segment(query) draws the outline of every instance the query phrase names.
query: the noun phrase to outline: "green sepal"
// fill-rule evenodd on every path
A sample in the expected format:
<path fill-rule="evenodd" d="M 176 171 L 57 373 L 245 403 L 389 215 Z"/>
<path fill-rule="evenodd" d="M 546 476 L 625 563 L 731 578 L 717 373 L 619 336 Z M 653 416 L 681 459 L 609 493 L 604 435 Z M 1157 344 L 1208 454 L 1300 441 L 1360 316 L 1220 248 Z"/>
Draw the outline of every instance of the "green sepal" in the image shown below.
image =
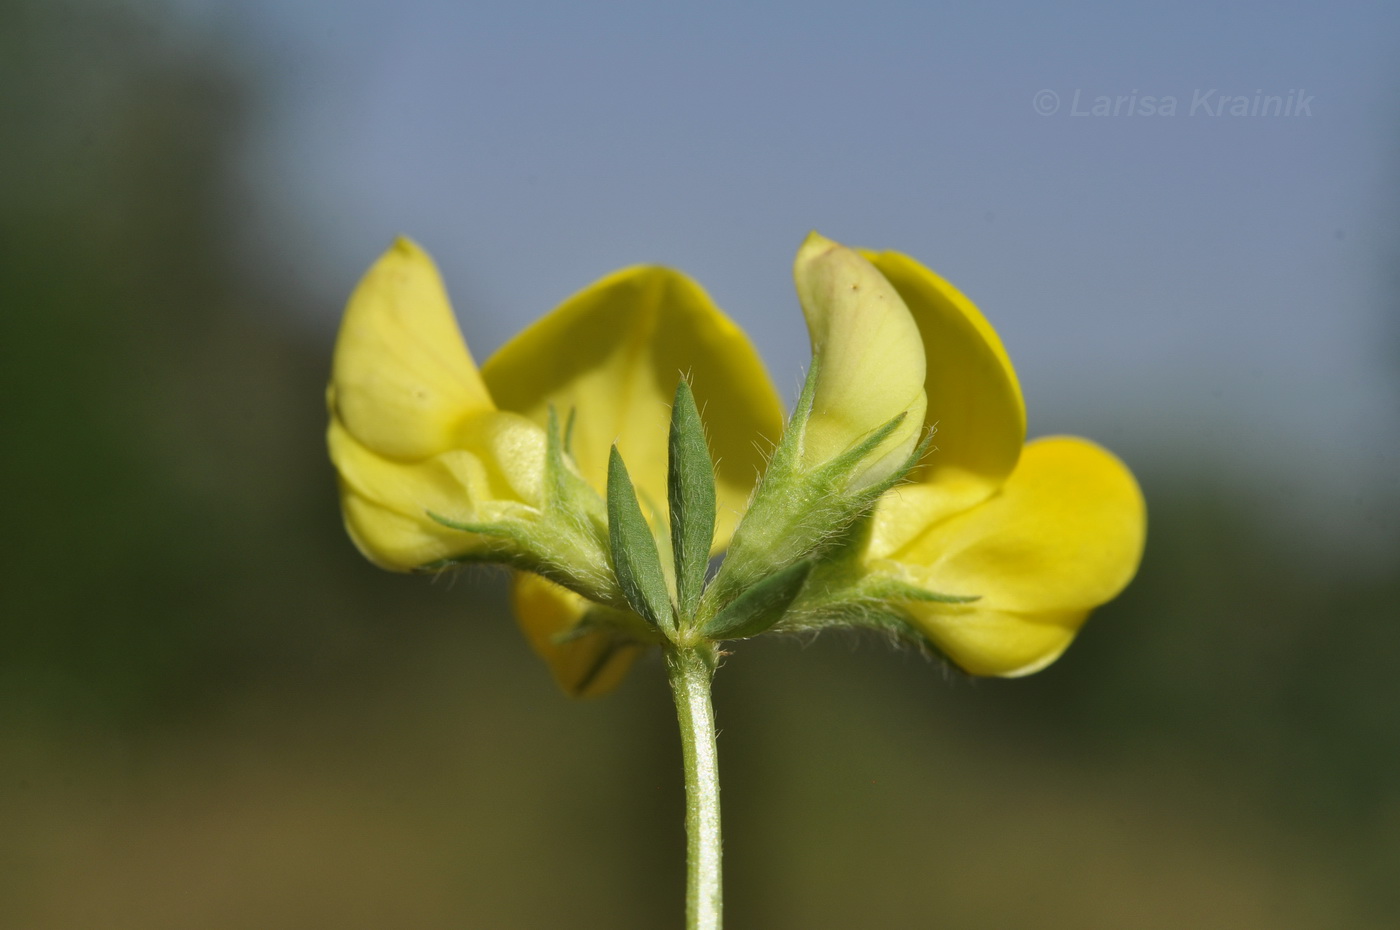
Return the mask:
<path fill-rule="evenodd" d="M 675 628 L 674 614 L 655 539 L 642 513 L 634 487 L 620 454 L 614 444 L 610 453 L 607 488 L 607 505 L 609 540 L 614 571 L 620 588 L 632 609 L 663 631 L 672 632 Z"/>
<path fill-rule="evenodd" d="M 848 573 L 838 570 L 833 574 L 831 566 L 815 563 L 816 567 L 810 580 L 779 625 L 784 632 L 833 628 L 886 628 L 891 617 L 904 617 L 903 606 L 912 602 L 963 605 L 982 600 L 980 595 L 959 595 L 927 590 L 897 579 L 870 575 L 852 578 L 842 578 Z"/>
<path fill-rule="evenodd" d="M 911 471 L 921 462 L 933 445 L 935 437 L 934 430 L 926 430 L 925 434 L 906 459 L 901 468 L 882 480 L 861 490 L 858 494 L 867 498 L 871 506 L 890 489 L 904 482 Z M 901 414 L 898 420 L 905 416 Z"/>
<path fill-rule="evenodd" d="M 507 512 L 492 513 L 487 520 L 458 520 L 425 510 L 426 517 L 448 528 L 485 537 L 490 543 L 464 556 L 443 558 L 418 567 L 417 571 L 435 572 L 458 564 L 492 562 L 539 574 L 598 604 L 626 612 L 631 606 L 618 586 L 609 557 L 610 543 L 606 504 L 573 465 L 567 450 L 567 435 L 562 435 L 556 411 L 550 406 L 547 415 L 542 501 L 538 507 L 518 506 Z"/>
<path fill-rule="evenodd" d="M 690 385 L 683 379 L 678 382 L 673 402 L 669 438 L 668 487 L 670 527 L 677 591 L 677 608 L 683 625 L 694 618 L 703 592 L 716 519 L 716 494 L 714 468 L 705 438 L 703 425 Z"/>
<path fill-rule="evenodd" d="M 777 446 L 768 464 L 765 474 L 786 474 L 792 470 L 801 451 L 802 439 L 805 433 L 805 425 L 811 414 L 820 367 L 820 359 L 814 356 L 806 376 L 796 404 Z"/>
<path fill-rule="evenodd" d="M 571 453 L 572 439 L 576 421 L 577 407 L 570 407 L 567 419 L 564 427 L 562 441 L 562 448 L 565 453 Z M 553 417 L 553 409 L 551 404 L 551 417 Z"/>
<path fill-rule="evenodd" d="M 425 511 L 426 515 L 435 522 L 451 529 L 482 535 L 498 537 L 515 540 L 519 540 L 521 536 L 519 529 L 508 524 L 502 523 L 485 523 L 457 521 L 438 514 L 432 511 Z"/>
<path fill-rule="evenodd" d="M 545 468 L 545 482 L 546 504 L 556 504 L 563 499 L 566 493 L 566 480 L 568 472 L 564 462 L 568 441 L 568 436 L 561 438 L 559 421 L 555 407 L 550 403 L 547 409 Z M 569 426 L 572 428 L 572 411 Z"/>
<path fill-rule="evenodd" d="M 982 595 L 958 595 L 932 591 L 908 583 L 893 579 L 870 579 L 859 586 L 859 592 L 863 597 L 883 601 L 908 601 L 931 602 L 950 604 L 967 604 L 981 600 Z"/>
<path fill-rule="evenodd" d="M 461 564 L 504 563 L 529 570 L 540 571 L 531 557 L 530 535 L 527 528 L 521 525 L 503 522 L 469 522 L 454 520 L 431 511 L 425 511 L 426 516 L 438 524 L 451 529 L 484 537 L 490 541 L 475 548 L 470 555 L 441 558 L 416 567 L 414 571 L 420 573 L 432 573 Z"/>
<path fill-rule="evenodd" d="M 754 636 L 771 628 L 782 619 L 790 605 L 796 600 L 813 569 L 813 562 L 798 562 L 771 575 L 749 588 L 705 622 L 700 631 L 704 637 L 711 640 L 740 639 Z"/>
<path fill-rule="evenodd" d="M 839 545 L 848 528 L 867 515 L 882 492 L 902 478 L 902 471 L 876 485 L 854 491 L 848 490 L 850 480 L 866 460 L 901 424 L 908 414 L 903 412 L 880 426 L 844 453 L 810 471 L 798 471 L 789 436 L 799 430 L 811 406 L 806 387 L 785 436 L 733 538 L 726 558 L 705 599 L 724 604 L 759 581 L 807 558 L 823 558 L 828 550 Z M 911 456 L 906 465 L 911 466 L 918 460 Z"/>
<path fill-rule="evenodd" d="M 868 545 L 873 528 L 874 513 L 871 509 L 849 525 L 815 558 L 813 575 L 779 626 L 784 631 L 811 630 L 838 627 L 887 629 L 894 618 L 903 616 L 901 604 L 917 602 L 959 605 L 981 601 L 981 595 L 954 594 L 930 590 L 900 578 L 870 572 L 862 564 L 861 555 Z"/>
<path fill-rule="evenodd" d="M 835 482 L 848 480 L 864 463 L 865 458 L 877 449 L 891 433 L 898 429 L 908 415 L 907 411 L 898 414 L 871 432 L 861 442 L 815 469 L 812 475 L 818 479 Z M 900 480 L 908 469 L 896 471 L 894 481 Z M 877 486 L 884 487 L 886 479 Z"/>

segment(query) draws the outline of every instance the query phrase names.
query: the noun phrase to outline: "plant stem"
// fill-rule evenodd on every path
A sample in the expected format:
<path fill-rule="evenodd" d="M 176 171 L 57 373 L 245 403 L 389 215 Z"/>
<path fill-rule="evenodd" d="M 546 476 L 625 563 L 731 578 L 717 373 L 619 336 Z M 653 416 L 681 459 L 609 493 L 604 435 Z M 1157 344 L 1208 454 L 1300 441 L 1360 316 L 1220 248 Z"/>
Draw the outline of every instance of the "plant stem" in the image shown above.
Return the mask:
<path fill-rule="evenodd" d="M 712 645 L 703 644 L 694 647 L 674 646 L 666 650 L 666 666 L 680 725 L 685 770 L 687 854 L 686 930 L 719 930 L 722 926 L 721 827 L 716 735 L 711 699 L 711 685 L 716 659 Z"/>

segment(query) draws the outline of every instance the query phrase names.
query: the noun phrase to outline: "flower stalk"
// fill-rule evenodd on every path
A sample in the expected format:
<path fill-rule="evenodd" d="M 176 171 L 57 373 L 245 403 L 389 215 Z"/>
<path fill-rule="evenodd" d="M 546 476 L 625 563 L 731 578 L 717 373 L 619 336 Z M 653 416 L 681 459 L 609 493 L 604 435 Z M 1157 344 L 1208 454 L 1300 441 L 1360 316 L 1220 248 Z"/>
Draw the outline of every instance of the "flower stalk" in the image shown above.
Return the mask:
<path fill-rule="evenodd" d="M 716 734 L 711 698 L 711 685 L 717 658 L 715 648 L 707 643 L 693 647 L 670 647 L 665 653 L 667 673 L 677 711 L 682 743 L 686 802 L 685 822 L 687 838 L 686 930 L 719 930 L 722 926 L 721 814 Z"/>

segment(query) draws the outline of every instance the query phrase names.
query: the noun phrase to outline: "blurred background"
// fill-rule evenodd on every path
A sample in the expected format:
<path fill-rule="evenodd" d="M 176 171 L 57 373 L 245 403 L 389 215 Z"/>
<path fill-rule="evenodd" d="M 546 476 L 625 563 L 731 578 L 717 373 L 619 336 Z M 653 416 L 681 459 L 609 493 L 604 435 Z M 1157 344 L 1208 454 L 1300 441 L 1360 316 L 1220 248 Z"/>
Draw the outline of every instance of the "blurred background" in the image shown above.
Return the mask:
<path fill-rule="evenodd" d="M 377 572 L 345 540 L 323 442 L 323 390 L 338 313 L 359 275 L 398 232 L 411 234 L 437 256 L 478 360 L 573 291 L 620 265 L 662 261 L 693 273 L 755 339 L 780 389 L 794 395 L 808 352 L 787 269 L 805 231 L 916 255 L 971 295 L 998 328 L 1022 377 L 1034 433 L 1092 435 L 1131 463 L 1150 502 L 1149 550 L 1133 587 L 1096 615 L 1064 660 L 1026 681 L 974 681 L 862 637 L 742 643 L 717 678 L 731 928 L 1381 928 L 1400 920 L 1400 318 L 1397 314 L 1400 6 L 1375 2 L 1140 6 L 713 4 L 0 0 L 0 385 L 5 553 L 0 569 L 0 927 L 29 929 L 678 927 L 683 881 L 679 744 L 659 662 L 642 662 L 614 696 L 580 704 L 561 697 L 505 614 L 502 577 L 489 571 L 432 580 Z"/>

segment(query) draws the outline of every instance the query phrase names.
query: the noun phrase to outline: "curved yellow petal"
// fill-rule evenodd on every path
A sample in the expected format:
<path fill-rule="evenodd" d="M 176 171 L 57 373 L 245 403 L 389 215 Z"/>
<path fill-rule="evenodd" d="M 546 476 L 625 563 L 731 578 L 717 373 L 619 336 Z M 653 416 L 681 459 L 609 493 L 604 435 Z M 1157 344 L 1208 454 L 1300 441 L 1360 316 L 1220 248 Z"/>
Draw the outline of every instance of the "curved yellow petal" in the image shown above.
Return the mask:
<path fill-rule="evenodd" d="M 390 570 L 410 571 L 444 559 L 464 557 L 491 544 L 490 539 L 444 526 L 428 516 L 430 512 L 458 522 L 489 522 L 526 515 L 540 502 L 545 443 L 541 429 L 521 416 L 494 411 L 465 420 L 455 439 L 461 446 L 417 462 L 405 462 L 380 455 L 358 440 L 340 421 L 333 418 L 328 433 L 329 452 L 340 476 L 343 508 L 347 529 L 359 549 L 373 562 Z"/>
<path fill-rule="evenodd" d="M 596 697 L 613 690 L 621 681 L 642 648 L 639 644 L 625 642 L 601 632 L 591 632 L 561 640 L 559 636 L 575 628 L 594 605 L 577 595 L 536 575 L 525 573 L 514 573 L 511 594 L 513 607 L 522 629 L 535 652 L 546 662 L 560 687 L 574 697 Z"/>
<path fill-rule="evenodd" d="M 1044 438 L 1028 444 L 1015 471 L 997 494 L 979 505 L 932 526 L 892 558 L 913 573 L 922 587 L 948 594 L 981 596 L 977 604 L 987 609 L 1028 614 L 1074 612 L 1092 608 L 1114 597 L 1136 573 L 1145 540 L 1146 511 L 1141 492 L 1131 473 L 1114 455 L 1086 440 L 1069 437 Z"/>
<path fill-rule="evenodd" d="M 902 511 L 907 514 L 914 505 L 921 509 L 917 520 L 926 523 L 971 506 L 994 492 L 1015 468 L 1025 438 L 1026 416 L 1019 383 L 998 335 L 977 308 L 952 285 L 912 258 L 897 252 L 864 253 L 901 296 L 918 326 L 926 359 L 927 424 L 935 429 L 933 449 L 910 477 L 937 490 L 908 498 Z"/>
<path fill-rule="evenodd" d="M 945 605 L 920 603 L 908 609 L 914 623 L 942 653 L 970 674 L 986 676 L 1019 677 L 1039 671 L 1053 662 L 1065 651 L 1088 616 L 1089 610 L 1048 612 L 1037 614 L 1023 614 L 991 609 L 977 605 Z"/>
<path fill-rule="evenodd" d="M 464 417 L 495 408 L 455 321 L 437 269 L 428 255 L 410 240 L 401 237 L 367 272 L 349 301 L 336 344 L 328 400 L 333 414 L 359 442 L 382 455 L 407 459 L 423 458 L 449 449 Z"/>
<path fill-rule="evenodd" d="M 563 422 L 574 412 L 571 452 L 583 475 L 600 491 L 605 488 L 609 448 L 615 441 L 648 511 L 666 512 L 667 441 L 671 402 L 678 379 L 687 373 L 708 430 L 709 445 L 716 460 L 718 507 L 716 549 L 725 544 L 764 464 L 764 453 L 781 435 L 783 417 L 778 397 L 757 354 L 744 333 L 727 318 L 695 282 L 676 271 L 660 267 L 637 267 L 616 272 L 572 297 L 499 350 L 483 365 L 483 376 L 497 405 L 544 424 L 551 404 Z"/>
<path fill-rule="evenodd" d="M 812 466 L 832 459 L 899 414 L 908 413 L 907 418 L 888 439 L 858 483 L 873 484 L 895 472 L 919 443 L 925 412 L 925 362 L 917 326 L 897 291 L 865 257 L 814 232 L 809 235 L 799 250 L 794 266 L 795 286 L 808 326 L 817 374 L 812 413 L 803 433 L 802 462 Z"/>

